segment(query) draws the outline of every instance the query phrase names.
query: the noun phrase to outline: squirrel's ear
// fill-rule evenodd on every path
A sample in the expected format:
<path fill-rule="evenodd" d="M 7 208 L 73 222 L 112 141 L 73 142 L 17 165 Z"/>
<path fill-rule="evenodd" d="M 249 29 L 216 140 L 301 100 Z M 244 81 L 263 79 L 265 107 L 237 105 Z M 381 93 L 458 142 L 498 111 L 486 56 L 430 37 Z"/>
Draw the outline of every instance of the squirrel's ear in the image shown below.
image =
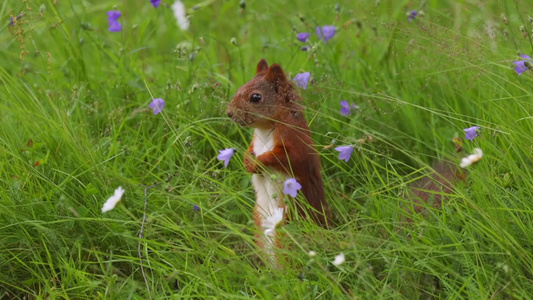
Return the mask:
<path fill-rule="evenodd" d="M 268 64 L 264 58 L 260 60 L 257 66 L 256 73 L 257 74 L 267 71 L 269 67 L 268 68 Z"/>
<path fill-rule="evenodd" d="M 285 82 L 287 80 L 285 75 L 280 65 L 278 64 L 274 64 L 272 65 L 271 65 L 267 72 L 265 76 L 265 79 L 270 82 L 274 83 L 277 92 L 279 86 Z"/>

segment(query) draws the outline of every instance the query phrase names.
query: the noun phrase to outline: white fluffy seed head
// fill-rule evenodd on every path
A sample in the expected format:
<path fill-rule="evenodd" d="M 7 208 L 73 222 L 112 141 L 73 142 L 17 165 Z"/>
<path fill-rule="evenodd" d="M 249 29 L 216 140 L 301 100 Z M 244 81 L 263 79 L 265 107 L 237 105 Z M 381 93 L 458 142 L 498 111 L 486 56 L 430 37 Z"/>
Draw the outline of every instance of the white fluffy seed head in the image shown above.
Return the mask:
<path fill-rule="evenodd" d="M 345 257 L 344 253 L 340 253 L 339 255 L 335 256 L 335 258 L 333 262 L 332 261 L 333 265 L 338 266 L 344 263 L 345 261 Z"/>
<path fill-rule="evenodd" d="M 483 151 L 479 148 L 475 148 L 473 151 L 474 153 L 462 159 L 460 166 L 461 168 L 465 168 L 471 165 L 476 163 L 482 159 L 483 155 Z"/>
<path fill-rule="evenodd" d="M 110 197 L 104 204 L 102 208 L 102 212 L 104 213 L 109 211 L 113 209 L 118 203 L 121 199 L 125 191 L 120 185 L 115 191 L 113 196 Z"/>

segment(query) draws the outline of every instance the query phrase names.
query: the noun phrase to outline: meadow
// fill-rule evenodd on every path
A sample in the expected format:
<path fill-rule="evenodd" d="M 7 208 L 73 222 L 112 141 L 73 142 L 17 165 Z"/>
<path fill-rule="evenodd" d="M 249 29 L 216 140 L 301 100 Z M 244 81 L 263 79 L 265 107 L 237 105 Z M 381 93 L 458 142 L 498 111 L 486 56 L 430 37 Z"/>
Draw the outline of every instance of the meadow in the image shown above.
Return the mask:
<path fill-rule="evenodd" d="M 164 0 L 156 9 L 149 0 L 6 0 L 0 6 L 0 299 L 513 299 L 531 299 L 533 294 L 533 77 L 532 64 L 520 55 L 533 55 L 533 3 L 521 0 L 499 1 L 406 0 L 272 1 L 183 0 L 190 25 L 181 29 L 171 9 L 174 1 Z M 280 229 L 292 245 L 279 251 L 292 263 L 280 269 L 262 265 L 253 238 L 252 208 L 255 200 L 250 174 L 243 168 L 243 156 L 253 132 L 232 122 L 224 113 L 237 88 L 252 78 L 260 59 L 280 64 L 290 78 L 307 71 L 312 75 L 306 89 L 299 88 L 309 125 L 321 159 L 327 200 L 333 211 L 335 227 L 327 230 L 298 217 Z M 466 169 L 466 179 L 457 181 L 440 208 L 428 203 L 424 213 L 413 212 L 409 185 L 432 174 L 437 160 L 456 165 L 475 148 L 483 149 L 483 159 Z M 102 214 L 102 206 L 120 185 L 126 194 L 113 210 Z M 316 26 L 335 26 L 335 35 L 326 41 L 317 38 Z M 110 31 L 107 11 L 120 10 L 120 30 Z M 349 162 L 339 159 L 335 146 L 355 145 Z M 220 149 L 236 148 L 227 168 L 217 157 Z M 154 98 L 164 99 L 165 107 L 156 115 L 149 106 Z M 347 117 L 340 113 L 342 100 L 358 105 Z M 478 125 L 477 137 L 466 140 L 464 129 Z M 338 266 L 331 264 L 337 254 L 344 253 L 346 262 Z M 312 33 L 305 43 L 296 38 L 300 32 Z M 515 61 L 523 61 L 524 72 L 517 74 Z"/>

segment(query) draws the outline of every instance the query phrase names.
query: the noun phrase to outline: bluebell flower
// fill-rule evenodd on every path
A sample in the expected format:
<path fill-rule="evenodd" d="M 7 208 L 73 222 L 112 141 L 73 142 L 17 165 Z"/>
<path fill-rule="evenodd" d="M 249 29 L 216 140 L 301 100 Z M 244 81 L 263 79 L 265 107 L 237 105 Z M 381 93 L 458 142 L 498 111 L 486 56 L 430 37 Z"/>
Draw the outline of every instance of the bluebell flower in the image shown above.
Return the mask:
<path fill-rule="evenodd" d="M 288 178 L 284 183 L 284 188 L 283 192 L 285 195 L 289 195 L 294 198 L 295 197 L 297 196 L 297 192 L 302 188 L 301 184 L 294 178 Z"/>
<path fill-rule="evenodd" d="M 310 37 L 311 34 L 306 32 L 302 32 L 304 33 L 298 33 L 297 35 L 297 39 L 300 41 L 305 43 Z"/>
<path fill-rule="evenodd" d="M 149 108 L 153 109 L 153 113 L 156 115 L 160 113 L 163 109 L 165 105 L 165 101 L 163 99 L 159 98 L 155 98 L 149 105 Z"/>
<path fill-rule="evenodd" d="M 108 31 L 113 32 L 118 32 L 122 30 L 122 26 L 118 21 L 121 15 L 120 11 L 116 10 L 112 10 L 114 11 L 109 11 L 107 12 L 109 25 Z"/>
<path fill-rule="evenodd" d="M 408 21 L 411 22 L 416 19 L 417 15 L 418 17 L 418 12 L 414 10 L 412 10 L 407 13 Z"/>
<path fill-rule="evenodd" d="M 113 32 L 120 32 L 122 29 L 122 25 L 117 21 L 113 22 L 110 22 L 109 26 L 108 31 Z"/>
<path fill-rule="evenodd" d="M 340 114 L 343 116 L 348 116 L 350 115 L 352 110 L 355 110 L 359 107 L 355 104 L 349 104 L 348 101 L 344 100 L 340 102 L 341 107 L 340 112 Z"/>
<path fill-rule="evenodd" d="M 108 17 L 108 21 L 110 22 L 114 22 L 118 20 L 119 19 L 121 15 L 120 11 L 116 10 L 112 10 L 114 11 L 108 11 L 107 13 Z"/>
<path fill-rule="evenodd" d="M 343 160 L 346 162 L 348 162 L 352 154 L 354 149 L 353 145 L 350 145 L 346 146 L 340 146 L 335 148 L 335 150 L 339 152 L 339 159 Z"/>
<path fill-rule="evenodd" d="M 530 68 L 527 66 L 529 65 L 533 62 L 532 58 L 527 55 L 523 54 L 520 56 L 526 60 L 514 61 L 513 63 L 516 65 L 515 70 L 519 75 L 519 76 Z"/>
<path fill-rule="evenodd" d="M 304 89 L 306 89 L 309 81 L 310 79 L 310 72 L 304 72 L 306 73 L 301 73 L 297 74 L 294 78 L 294 82 L 295 81 L 297 86 L 301 87 Z"/>
<path fill-rule="evenodd" d="M 228 149 L 220 150 L 219 151 L 220 154 L 217 157 L 218 160 L 224 161 L 224 167 L 227 167 L 229 163 L 230 160 L 234 154 L 234 149 L 232 148 L 226 148 Z"/>
<path fill-rule="evenodd" d="M 478 136 L 477 131 L 480 127 L 478 126 L 474 126 L 469 128 L 464 129 L 465 133 L 465 139 L 469 140 L 473 140 L 474 138 Z"/>
<path fill-rule="evenodd" d="M 324 40 L 322 41 L 326 42 L 334 36 L 335 34 L 336 27 L 334 26 L 326 26 L 318 27 L 317 25 L 316 30 L 316 32 L 318 36 L 318 38 Z"/>

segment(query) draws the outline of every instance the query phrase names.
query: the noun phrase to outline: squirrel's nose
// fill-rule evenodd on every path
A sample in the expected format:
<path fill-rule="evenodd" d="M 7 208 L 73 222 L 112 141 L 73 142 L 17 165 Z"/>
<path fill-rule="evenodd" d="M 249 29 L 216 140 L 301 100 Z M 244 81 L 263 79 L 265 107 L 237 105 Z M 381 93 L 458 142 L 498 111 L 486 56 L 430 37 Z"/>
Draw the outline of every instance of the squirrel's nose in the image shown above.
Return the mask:
<path fill-rule="evenodd" d="M 228 111 L 226 112 L 228 117 L 231 118 L 232 118 L 233 114 L 230 110 L 226 110 Z"/>

